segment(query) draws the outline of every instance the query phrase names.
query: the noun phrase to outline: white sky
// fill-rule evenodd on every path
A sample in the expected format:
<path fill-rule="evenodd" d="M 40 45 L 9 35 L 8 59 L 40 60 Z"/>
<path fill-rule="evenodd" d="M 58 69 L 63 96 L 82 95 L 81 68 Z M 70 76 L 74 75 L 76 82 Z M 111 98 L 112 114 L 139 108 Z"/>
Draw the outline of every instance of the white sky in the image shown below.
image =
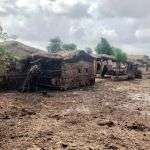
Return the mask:
<path fill-rule="evenodd" d="M 113 46 L 117 46 L 129 53 L 146 54 L 150 55 L 150 0 L 126 0 L 124 1 L 118 0 L 57 0 L 0 0 L 0 23 L 9 34 L 18 36 L 18 40 L 22 41 L 33 46 L 38 47 L 45 49 L 50 38 L 58 36 L 65 42 L 73 42 L 77 44 L 81 48 L 90 47 L 94 48 L 101 37 L 107 38 Z"/>

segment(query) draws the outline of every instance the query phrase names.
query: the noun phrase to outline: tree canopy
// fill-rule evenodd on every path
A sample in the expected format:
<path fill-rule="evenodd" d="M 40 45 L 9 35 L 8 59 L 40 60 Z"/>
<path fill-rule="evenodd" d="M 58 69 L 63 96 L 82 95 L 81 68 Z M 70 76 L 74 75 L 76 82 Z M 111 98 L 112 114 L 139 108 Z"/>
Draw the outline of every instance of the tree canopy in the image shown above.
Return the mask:
<path fill-rule="evenodd" d="M 0 75 L 4 75 L 6 74 L 9 67 L 11 63 L 12 62 L 13 62 L 19 59 L 20 58 L 18 58 L 13 54 L 7 51 L 7 50 L 4 44 L 2 44 L 4 43 L 0 44 Z M 8 38 L 7 33 L 3 32 L 3 29 L 0 25 L 0 41 L 4 41 Z"/>
<path fill-rule="evenodd" d="M 118 48 L 112 47 L 107 40 L 108 39 L 102 38 L 101 39 L 101 40 L 97 45 L 95 49 L 95 52 L 96 50 L 97 54 L 101 54 L 114 55 L 117 61 L 121 63 L 121 62 L 123 63 L 127 61 L 127 54 L 120 49 Z M 77 45 L 73 43 L 63 43 L 61 39 L 59 38 L 61 37 L 54 37 L 56 38 L 52 38 L 49 42 L 47 48 L 48 52 L 54 53 L 65 50 L 69 51 L 76 50 L 77 50 Z M 94 53 L 93 52 L 91 48 L 90 47 L 86 47 L 88 48 L 85 48 L 85 51 L 90 54 Z"/>
<path fill-rule="evenodd" d="M 11 63 L 17 61 L 15 60 L 19 60 L 18 59 L 16 56 L 9 52 L 7 52 L 6 48 L 4 46 L 0 45 L 0 75 L 5 75 L 6 74 Z"/>
<path fill-rule="evenodd" d="M 115 47 L 112 47 L 109 43 L 105 38 L 101 38 L 101 42 L 97 44 L 95 51 L 99 54 L 101 54 L 114 55 L 117 61 L 120 63 L 122 62 L 123 63 L 127 61 L 127 54 L 120 49 Z"/>
<path fill-rule="evenodd" d="M 98 43 L 95 50 L 97 53 L 98 54 L 103 54 L 112 55 L 113 53 L 112 47 L 111 47 L 109 43 L 105 38 L 101 38 L 101 42 Z"/>
<path fill-rule="evenodd" d="M 120 49 L 118 48 L 113 48 L 114 54 L 115 57 L 117 61 L 121 63 L 121 62 L 124 63 L 127 61 L 127 54 Z"/>
<path fill-rule="evenodd" d="M 48 44 L 47 48 L 48 52 L 54 53 L 64 50 L 70 51 L 75 50 L 77 50 L 77 45 L 73 43 L 63 43 L 61 39 L 59 38 L 61 37 L 56 37 L 52 39 L 51 39 Z"/>
<path fill-rule="evenodd" d="M 48 52 L 56 53 L 57 52 L 62 50 L 62 42 L 60 38 L 58 37 L 54 37 L 56 38 L 51 39 L 49 43 L 48 44 L 47 48 Z"/>

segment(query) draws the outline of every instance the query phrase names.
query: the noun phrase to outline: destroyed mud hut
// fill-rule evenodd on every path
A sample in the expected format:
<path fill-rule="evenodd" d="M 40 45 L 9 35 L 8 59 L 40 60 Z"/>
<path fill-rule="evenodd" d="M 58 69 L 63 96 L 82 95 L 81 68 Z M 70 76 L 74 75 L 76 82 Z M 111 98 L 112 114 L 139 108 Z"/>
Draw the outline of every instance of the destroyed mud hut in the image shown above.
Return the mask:
<path fill-rule="evenodd" d="M 27 57 L 28 58 L 23 59 L 17 64 L 16 65 L 15 71 L 10 72 L 7 77 L 7 87 L 10 89 L 19 89 L 23 91 L 30 90 L 36 90 L 39 88 L 60 89 L 64 90 L 69 89 L 85 86 L 87 86 L 94 85 L 95 81 L 94 64 L 94 57 L 91 56 L 83 51 L 77 51 L 75 52 L 62 52 L 58 54 L 40 53 L 35 54 Z"/>
<path fill-rule="evenodd" d="M 142 73 L 139 69 L 139 68 L 138 64 L 132 61 L 127 60 L 126 62 L 122 63 L 120 63 L 120 67 L 118 67 L 118 63 L 119 63 L 114 56 L 112 56 L 104 54 L 101 54 L 96 56 L 97 72 L 96 70 L 97 77 L 103 77 L 101 78 L 107 77 L 111 77 L 109 78 L 121 80 L 127 79 L 142 78 Z"/>
<path fill-rule="evenodd" d="M 96 58 L 96 63 L 97 67 L 96 72 L 97 75 L 100 75 L 100 77 L 104 77 L 105 75 L 110 73 L 110 71 L 112 71 L 114 66 L 116 65 L 116 61 L 115 57 L 108 55 L 104 54 L 100 54 L 95 56 Z"/>

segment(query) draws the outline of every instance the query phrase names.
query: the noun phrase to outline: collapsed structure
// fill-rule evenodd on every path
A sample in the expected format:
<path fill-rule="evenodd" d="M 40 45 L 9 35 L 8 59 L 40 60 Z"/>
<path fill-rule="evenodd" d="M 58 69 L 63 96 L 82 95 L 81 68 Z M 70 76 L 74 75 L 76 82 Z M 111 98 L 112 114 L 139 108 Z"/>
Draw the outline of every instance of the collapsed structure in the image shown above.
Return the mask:
<path fill-rule="evenodd" d="M 95 81 L 94 58 L 90 55 L 83 51 L 77 51 L 73 52 L 61 52 L 58 54 L 41 53 L 36 53 L 38 54 L 31 55 L 23 59 L 17 64 L 16 63 L 16 68 L 7 75 L 7 86 L 11 89 L 21 89 L 22 91 L 29 90 L 34 90 L 40 87 L 46 87 L 52 89 L 60 89 L 64 90 L 78 87 L 85 86 L 94 85 Z"/>
<path fill-rule="evenodd" d="M 116 62 L 115 57 L 108 55 L 104 54 L 100 54 L 95 56 L 96 57 L 97 65 L 97 69 L 96 74 L 99 75 L 101 76 L 99 77 L 104 77 L 104 75 L 108 74 L 108 71 L 112 70 L 115 63 Z"/>
<path fill-rule="evenodd" d="M 129 60 L 124 63 L 122 63 L 118 62 L 114 56 L 112 56 L 104 54 L 98 54 L 100 55 L 96 55 L 97 65 L 97 71 L 96 73 L 98 77 L 110 77 L 114 79 L 127 79 L 142 78 L 142 73 L 138 68 L 138 64 L 132 61 L 129 61 Z"/>
<path fill-rule="evenodd" d="M 139 69 L 144 73 L 149 72 L 150 70 L 150 60 L 149 56 L 145 55 L 129 55 L 128 57 L 130 61 L 135 62 L 139 65 Z"/>
<path fill-rule="evenodd" d="M 22 91 L 36 90 L 39 88 L 60 89 L 64 90 L 83 86 L 87 86 L 94 85 L 95 81 L 95 76 L 97 75 L 103 78 L 104 77 L 131 79 L 134 79 L 135 77 L 140 78 L 142 77 L 142 72 L 138 69 L 139 65 L 134 61 L 129 60 L 123 64 L 122 63 L 118 69 L 118 65 L 117 67 L 118 62 L 114 56 L 103 54 L 91 56 L 91 55 L 83 51 L 61 51 L 58 53 L 50 53 L 46 52 L 30 47 L 18 42 L 6 42 L 6 46 L 9 51 L 17 55 L 20 59 L 20 61 L 13 63 L 10 67 L 7 75 L 0 77 L 0 83 L 3 83 L 1 88 L 14 89 L 19 89 Z"/>

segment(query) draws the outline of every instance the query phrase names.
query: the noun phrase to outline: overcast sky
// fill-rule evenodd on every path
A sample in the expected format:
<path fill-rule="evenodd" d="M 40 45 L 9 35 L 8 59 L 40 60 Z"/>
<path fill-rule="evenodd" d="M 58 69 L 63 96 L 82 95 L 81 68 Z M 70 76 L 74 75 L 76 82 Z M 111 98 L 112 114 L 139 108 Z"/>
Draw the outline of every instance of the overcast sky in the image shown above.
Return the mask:
<path fill-rule="evenodd" d="M 129 53 L 142 54 L 146 54 L 150 55 L 150 0 L 123 0 L 125 1 L 117 0 L 0 0 L 0 23 L 9 34 L 18 36 L 18 40 L 22 41 L 33 46 L 38 47 L 45 48 L 49 39 L 59 35 L 63 41 L 67 43 L 72 42 L 76 43 L 80 48 L 89 47 L 94 48 L 102 36 L 108 39 L 112 45 L 119 47 Z"/>

